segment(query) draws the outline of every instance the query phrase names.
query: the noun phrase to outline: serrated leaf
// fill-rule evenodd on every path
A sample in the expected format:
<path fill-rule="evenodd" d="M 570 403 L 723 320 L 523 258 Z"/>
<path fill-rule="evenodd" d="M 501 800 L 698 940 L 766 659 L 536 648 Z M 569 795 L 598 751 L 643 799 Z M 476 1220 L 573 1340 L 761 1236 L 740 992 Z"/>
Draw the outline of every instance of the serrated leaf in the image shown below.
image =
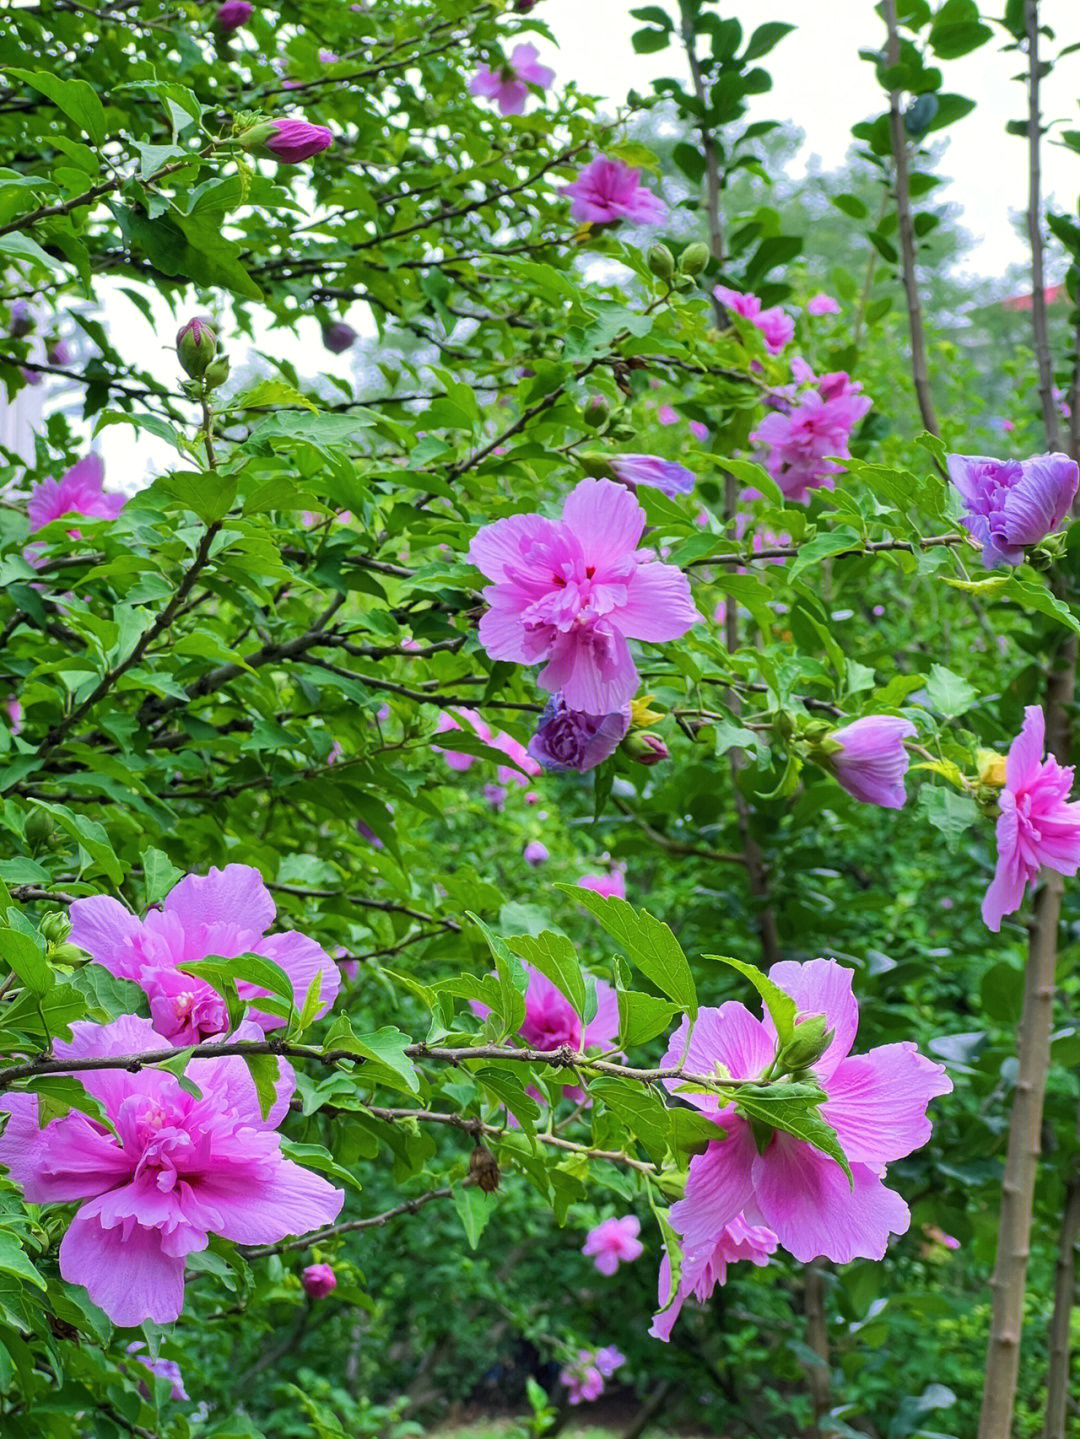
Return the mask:
<path fill-rule="evenodd" d="M 545 930 L 537 937 L 525 935 L 509 937 L 506 942 L 513 953 L 546 976 L 567 999 L 580 1017 L 584 1014 L 586 999 L 585 982 L 574 944 L 568 937 Z"/>
<path fill-rule="evenodd" d="M 754 965 L 728 956 L 709 954 L 703 957 L 729 965 L 748 978 L 758 991 L 771 1018 L 778 1037 L 781 1049 L 793 1039 L 797 1009 L 796 1002 L 764 973 Z"/>
<path fill-rule="evenodd" d="M 557 887 L 588 910 L 623 949 L 633 964 L 665 994 L 694 1019 L 697 1013 L 696 989 L 688 961 L 670 928 L 645 910 L 638 912 L 625 900 L 604 897 L 591 890 L 560 883 Z"/>
<path fill-rule="evenodd" d="M 744 1114 L 773 1128 L 778 1129 L 806 1142 L 839 1163 L 853 1188 L 853 1179 L 848 1161 L 841 1147 L 835 1131 L 822 1116 L 818 1107 L 824 1095 L 815 1085 L 779 1085 L 771 1088 L 739 1089 L 731 1096 Z"/>

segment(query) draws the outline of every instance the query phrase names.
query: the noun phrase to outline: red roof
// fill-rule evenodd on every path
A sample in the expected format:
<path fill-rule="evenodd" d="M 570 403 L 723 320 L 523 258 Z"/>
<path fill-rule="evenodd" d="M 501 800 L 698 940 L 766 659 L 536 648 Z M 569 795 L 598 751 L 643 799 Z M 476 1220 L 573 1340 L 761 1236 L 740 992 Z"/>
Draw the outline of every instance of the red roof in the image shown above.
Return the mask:
<path fill-rule="evenodd" d="M 1033 293 L 1027 293 L 1005 299 L 1000 303 L 1005 310 L 1025 312 L 1030 311 L 1033 307 Z M 1062 299 L 1067 299 L 1066 290 L 1063 284 L 1044 288 L 1044 297 L 1046 305 L 1051 305 Z"/>

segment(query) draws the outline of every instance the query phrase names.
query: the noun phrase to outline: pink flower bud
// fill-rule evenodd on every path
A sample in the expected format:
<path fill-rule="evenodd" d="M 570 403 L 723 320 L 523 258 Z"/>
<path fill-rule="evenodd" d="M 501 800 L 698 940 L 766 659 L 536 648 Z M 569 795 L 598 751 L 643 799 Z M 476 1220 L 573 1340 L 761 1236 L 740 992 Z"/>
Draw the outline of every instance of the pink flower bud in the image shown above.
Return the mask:
<path fill-rule="evenodd" d="M 670 752 L 661 737 L 650 731 L 633 731 L 623 740 L 621 748 L 633 761 L 646 766 L 652 766 L 670 758 Z"/>
<path fill-rule="evenodd" d="M 340 354 L 351 348 L 358 338 L 355 329 L 340 320 L 324 326 L 322 330 L 322 337 L 325 348 L 335 354 Z"/>
<path fill-rule="evenodd" d="M 301 1278 L 302 1287 L 311 1298 L 323 1298 L 330 1294 L 337 1285 L 336 1275 L 329 1264 L 321 1263 L 308 1266 L 302 1271 Z"/>
<path fill-rule="evenodd" d="M 215 19 L 215 24 L 222 33 L 229 34 L 247 23 L 253 13 L 253 5 L 247 0 L 225 0 L 217 12 Z"/>
<path fill-rule="evenodd" d="M 71 362 L 72 356 L 69 345 L 63 339 L 57 338 L 51 342 L 47 350 L 47 360 L 50 365 L 61 367 L 67 366 Z"/>
<path fill-rule="evenodd" d="M 297 164 L 325 150 L 333 144 L 333 135 L 329 129 L 300 119 L 280 119 L 261 122 L 245 131 L 238 137 L 242 149 L 290 164 Z"/>
<path fill-rule="evenodd" d="M 206 317 L 193 317 L 177 332 L 176 345 L 179 360 L 186 373 L 193 378 L 200 378 L 205 372 L 217 353 L 217 337 Z"/>

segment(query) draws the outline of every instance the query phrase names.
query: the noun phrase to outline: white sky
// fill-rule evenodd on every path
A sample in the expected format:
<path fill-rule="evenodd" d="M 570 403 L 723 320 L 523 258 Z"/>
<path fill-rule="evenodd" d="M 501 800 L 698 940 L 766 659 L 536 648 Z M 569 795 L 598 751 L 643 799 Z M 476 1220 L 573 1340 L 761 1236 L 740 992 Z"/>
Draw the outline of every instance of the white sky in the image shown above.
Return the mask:
<path fill-rule="evenodd" d="M 880 47 L 884 29 L 871 0 L 722 0 L 721 13 L 741 19 L 746 35 L 766 20 L 784 20 L 797 26 L 763 62 L 775 79 L 772 91 L 753 99 L 749 118 L 793 121 L 807 136 L 798 164 L 817 154 L 827 169 L 841 164 L 851 143 L 850 126 L 881 111 L 882 99 L 871 65 L 859 59 L 859 49 Z M 975 272 L 999 276 L 1010 263 L 1026 263 L 1026 246 L 1010 221 L 1026 204 L 1026 143 L 1005 133 L 1005 122 L 1025 114 L 1025 90 L 1010 80 L 1025 64 L 1022 55 L 1003 52 L 1004 34 L 961 61 L 942 62 L 945 89 L 975 98 L 976 110 L 950 130 L 941 172 L 952 177 L 950 186 L 938 192 L 963 208 L 961 220 L 977 242 L 966 264 Z M 640 25 L 629 13 L 646 0 L 543 0 L 537 10 L 558 39 L 558 50 L 539 39 L 543 59 L 556 68 L 556 84 L 574 79 L 582 89 L 618 104 L 632 87 L 649 94 L 651 79 L 685 72 L 681 48 L 639 57 L 632 49 L 631 35 Z M 176 325 L 158 296 L 151 297 L 163 322 L 153 329 L 126 299 L 115 293 L 104 298 L 104 320 L 125 351 L 138 352 L 145 367 L 172 384 L 179 378 L 175 355 L 167 347 Z M 163 442 L 123 425 L 104 430 L 94 443 L 106 461 L 107 485 L 133 491 L 150 475 L 175 463 L 175 453 Z M 350 355 L 335 357 L 322 349 L 314 319 L 302 321 L 299 341 L 280 330 L 263 339 L 273 353 L 287 355 L 308 379 L 325 370 L 348 374 L 353 368 Z M 1044 84 L 1044 117 L 1080 129 L 1080 51 L 1062 61 Z M 1062 210 L 1074 212 L 1080 183 L 1080 156 L 1048 139 L 1044 146 L 1044 191 Z M 1079 0 L 1041 0 L 1040 13 L 1060 38 L 1043 53 L 1080 39 Z M 372 333 L 364 306 L 354 306 L 349 319 L 359 331 Z M 234 370 L 244 363 L 243 346 L 230 344 Z M 48 408 L 71 401 L 49 395 Z M 36 394 L 26 405 L 28 412 L 38 409 Z"/>

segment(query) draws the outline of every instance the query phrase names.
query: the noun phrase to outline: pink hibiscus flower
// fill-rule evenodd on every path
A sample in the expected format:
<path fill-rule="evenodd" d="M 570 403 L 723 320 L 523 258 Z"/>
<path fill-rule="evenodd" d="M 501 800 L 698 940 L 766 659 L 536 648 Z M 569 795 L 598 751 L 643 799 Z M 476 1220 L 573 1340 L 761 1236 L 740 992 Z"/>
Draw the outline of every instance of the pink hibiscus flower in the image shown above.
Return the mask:
<path fill-rule="evenodd" d="M 590 874 L 582 877 L 578 882 L 578 886 L 595 892 L 604 897 L 626 899 L 625 875 L 621 870 L 616 869 L 606 874 Z"/>
<path fill-rule="evenodd" d="M 42 1204 L 82 1202 L 59 1248 L 60 1273 L 68 1282 L 85 1287 L 91 1299 L 119 1326 L 173 1322 L 183 1310 L 186 1255 L 207 1249 L 210 1232 L 242 1245 L 271 1243 L 333 1222 L 345 1196 L 321 1177 L 282 1157 L 276 1129 L 287 1110 L 295 1082 L 290 1066 L 280 1060 L 276 1102 L 263 1120 L 254 1084 L 242 1057 L 192 1059 L 186 1073 L 202 1093 L 198 1099 L 182 1089 L 176 1077 L 164 1071 L 107 1069 L 78 1073 L 75 1079 L 103 1105 L 115 1133 L 74 1108 L 40 1128 L 37 1095 L 9 1092 L 0 1103 L 11 1114 L 0 1141 L 0 1161 L 31 1203 Z M 126 1014 L 104 1026 L 75 1021 L 70 1042 L 54 1042 L 59 1059 L 129 1055 L 160 1050 L 165 1042 L 148 1020 Z M 258 1026 L 247 1024 L 237 1031 L 238 1038 L 261 1038 Z"/>
<path fill-rule="evenodd" d="M 723 286 L 715 286 L 714 294 L 727 309 L 752 323 L 761 332 L 771 354 L 779 354 L 791 341 L 794 334 L 794 319 L 778 307 L 762 310 L 760 298 L 751 293 L 742 293 Z"/>
<path fill-rule="evenodd" d="M 1046 719 L 1040 706 L 1028 706 L 1019 736 L 1011 744 L 1006 763 L 1006 781 L 999 800 L 1000 812 L 996 829 L 998 856 L 995 875 L 983 901 L 982 916 L 989 929 L 998 933 L 1003 916 L 1014 912 L 1022 904 L 1027 884 L 1045 867 L 1071 877 L 1080 869 L 1080 801 L 1068 801 L 1074 778 L 1073 766 L 1061 767 L 1053 756 L 1043 757 Z"/>
<path fill-rule="evenodd" d="M 805 963 L 784 961 L 773 966 L 768 977 L 795 1000 L 801 1019 L 821 1014 L 834 1037 L 812 1069 L 826 1096 L 820 1114 L 835 1131 L 852 1170 L 853 1187 L 837 1162 L 809 1144 L 777 1129 L 768 1135 L 715 1095 L 685 1093 L 686 1101 L 716 1118 L 726 1135 L 691 1161 L 684 1199 L 671 1207 L 670 1219 L 695 1263 L 714 1252 L 726 1228 L 741 1215 L 748 1223 L 765 1225 L 801 1263 L 823 1256 L 841 1264 L 857 1258 L 882 1259 L 891 1234 L 905 1233 L 911 1217 L 903 1198 L 884 1184 L 885 1166 L 925 1144 L 932 1129 L 925 1113 L 930 1100 L 953 1089 L 943 1067 L 924 1057 L 911 1042 L 887 1044 L 860 1056 L 849 1056 L 858 1026 L 858 1007 L 852 991 L 852 972 L 831 960 L 819 959 Z M 718 1008 L 701 1008 L 686 1050 L 689 1022 L 685 1017 L 671 1040 L 663 1065 L 677 1065 L 686 1051 L 686 1069 L 697 1074 L 723 1073 L 735 1079 L 758 1079 L 770 1068 L 776 1055 L 776 1034 L 768 1014 L 759 1021 L 741 1003 L 728 1002 Z M 674 1079 L 667 1087 L 678 1091 L 681 1082 Z"/>
<path fill-rule="evenodd" d="M 564 193 L 572 198 L 571 217 L 580 223 L 609 224 L 622 220 L 643 224 L 660 224 L 668 214 L 666 203 L 641 184 L 641 170 L 625 165 L 621 160 L 598 156 L 580 171 L 574 181 L 565 187 Z"/>
<path fill-rule="evenodd" d="M 594 1258 L 596 1269 L 605 1276 L 612 1276 L 617 1272 L 620 1263 L 629 1263 L 641 1256 L 644 1246 L 638 1237 L 640 1233 L 640 1220 L 634 1215 L 628 1215 L 621 1218 L 611 1217 L 602 1221 L 588 1232 L 582 1252 L 585 1256 Z"/>
<path fill-rule="evenodd" d="M 671 1264 L 666 1252 L 661 1262 L 658 1287 L 660 1311 L 655 1315 L 649 1332 L 651 1336 L 668 1342 L 673 1327 L 687 1298 L 693 1295 L 703 1304 L 718 1284 L 726 1283 L 728 1263 L 746 1260 L 761 1268 L 767 1264 L 778 1243 L 776 1236 L 767 1228 L 748 1225 L 743 1217 L 739 1216 L 726 1225 L 714 1243 L 699 1250 L 683 1254 L 679 1286 L 673 1300 L 671 1293 Z"/>
<path fill-rule="evenodd" d="M 638 674 L 627 643 L 631 638 L 656 643 L 680 637 L 701 618 L 692 601 L 688 580 L 677 568 L 655 560 L 651 551 L 636 550 L 645 525 L 645 511 L 626 487 L 613 480 L 585 478 L 570 492 L 558 522 L 536 514 L 515 515 L 481 528 L 472 541 L 468 558 L 494 582 L 483 591 L 490 607 L 480 621 L 479 638 L 490 657 L 529 665 L 547 661 L 537 680 L 548 691 L 561 691 L 569 708 L 593 714 L 609 714 L 630 700 L 638 688 Z"/>
<path fill-rule="evenodd" d="M 116 977 L 134 981 L 147 993 L 155 1029 L 178 1047 L 193 1044 L 229 1029 L 225 1000 L 204 981 L 183 973 L 176 966 L 211 957 L 234 958 L 249 952 L 262 955 L 278 964 L 292 981 L 296 1006 L 301 1008 L 310 985 L 318 977 L 321 997 L 318 1015 L 328 1012 L 340 987 L 339 968 L 314 940 L 293 930 L 266 935 L 277 909 L 256 868 L 232 863 L 221 870 L 212 867 L 206 876 L 190 875 L 178 882 L 168 895 L 161 910 L 151 910 L 141 921 L 116 900 L 103 895 L 74 901 L 69 909 L 72 925 L 70 940 Z M 241 997 L 252 1002 L 250 1017 L 264 1032 L 285 1024 L 284 1018 L 259 1010 L 259 998 L 266 992 L 242 980 L 236 984 Z"/>
<path fill-rule="evenodd" d="M 126 496 L 103 492 L 104 466 L 99 454 L 90 453 L 69 469 L 59 481 L 50 478 L 39 482 L 32 489 L 26 506 L 32 532 L 39 530 L 52 521 L 73 514 L 95 518 L 114 519 L 124 507 Z M 79 532 L 73 529 L 72 536 L 78 537 Z"/>
<path fill-rule="evenodd" d="M 535 85 L 546 92 L 555 79 L 555 70 L 538 63 L 539 53 L 533 44 L 520 44 L 515 47 L 507 61 L 497 69 L 481 68 L 469 84 L 469 94 L 493 100 L 503 115 L 519 114 L 523 112 L 528 95 L 528 85 Z"/>

